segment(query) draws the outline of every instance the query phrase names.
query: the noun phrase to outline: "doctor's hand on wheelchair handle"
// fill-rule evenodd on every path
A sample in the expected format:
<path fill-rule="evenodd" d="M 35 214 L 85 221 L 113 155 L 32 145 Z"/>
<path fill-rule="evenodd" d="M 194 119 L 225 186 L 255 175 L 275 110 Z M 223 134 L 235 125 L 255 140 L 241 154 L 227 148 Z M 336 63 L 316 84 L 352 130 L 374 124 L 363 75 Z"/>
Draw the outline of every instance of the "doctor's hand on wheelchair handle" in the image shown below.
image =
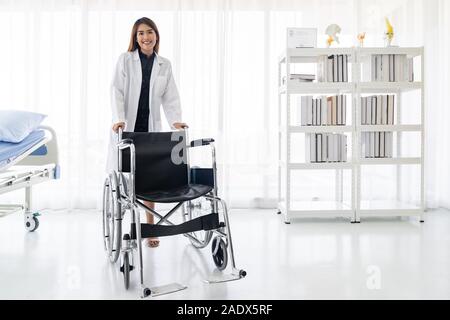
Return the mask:
<path fill-rule="evenodd" d="M 120 128 L 123 130 L 125 129 L 125 122 L 117 122 L 119 123 L 115 123 L 112 127 L 112 130 L 116 133 L 118 133 Z M 190 127 L 186 124 L 186 123 L 176 122 L 172 124 L 175 129 L 186 129 Z"/>
<path fill-rule="evenodd" d="M 185 123 L 179 122 L 175 122 L 174 124 L 173 122 L 173 127 L 176 129 L 186 129 L 190 127 Z"/>
<path fill-rule="evenodd" d="M 125 127 L 125 122 L 117 122 L 119 123 L 115 123 L 112 127 L 112 130 L 116 133 L 118 133 L 120 127 L 121 129 L 122 127 L 122 131 Z"/>

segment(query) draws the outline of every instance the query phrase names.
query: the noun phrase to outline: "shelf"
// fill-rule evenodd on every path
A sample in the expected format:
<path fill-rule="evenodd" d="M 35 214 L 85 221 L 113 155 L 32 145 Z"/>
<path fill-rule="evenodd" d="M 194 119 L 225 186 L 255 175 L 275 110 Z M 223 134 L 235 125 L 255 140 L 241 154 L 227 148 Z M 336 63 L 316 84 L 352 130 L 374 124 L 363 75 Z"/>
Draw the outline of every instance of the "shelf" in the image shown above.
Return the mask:
<path fill-rule="evenodd" d="M 353 48 L 290 48 L 285 51 L 279 58 L 279 63 L 286 63 L 286 57 L 289 57 L 291 63 L 313 63 L 318 61 L 318 57 L 328 55 L 326 56 L 336 54 L 354 56 L 355 52 Z M 351 63 L 350 58 L 348 63 Z"/>
<path fill-rule="evenodd" d="M 281 64 L 286 62 L 286 57 L 289 57 L 291 63 L 302 62 L 312 62 L 317 61 L 317 57 L 325 55 L 344 54 L 351 56 L 358 54 L 362 56 L 367 56 L 377 54 L 405 54 L 410 57 L 415 57 L 423 55 L 423 48 L 407 47 L 374 47 L 372 48 L 289 48 L 281 55 L 280 55 L 278 60 Z"/>
<path fill-rule="evenodd" d="M 398 131 L 421 132 L 423 126 L 419 125 L 358 125 L 356 129 L 360 132 L 381 131 Z"/>
<path fill-rule="evenodd" d="M 398 91 L 402 92 L 416 90 L 423 89 L 423 85 L 422 82 L 414 81 L 416 82 L 379 82 L 373 81 L 375 82 L 360 82 L 358 85 L 362 93 L 371 93 L 386 92 L 386 93 Z"/>
<path fill-rule="evenodd" d="M 286 93 L 287 90 L 291 91 L 291 94 L 333 94 L 350 93 L 354 89 L 360 89 L 362 93 L 381 93 L 404 92 L 423 89 L 423 83 L 418 81 L 412 82 L 362 82 L 358 84 L 354 82 L 301 82 L 293 80 L 289 80 L 287 85 L 283 85 L 279 87 L 279 93 Z"/>
<path fill-rule="evenodd" d="M 396 165 L 403 164 L 407 165 L 416 164 L 421 164 L 422 162 L 420 157 L 416 158 L 364 158 L 360 159 L 360 164 L 363 165 Z"/>
<path fill-rule="evenodd" d="M 305 96 L 334 95 L 343 94 L 347 95 L 347 112 L 351 112 L 351 117 L 346 126 L 309 126 L 291 125 L 293 115 L 287 109 L 279 110 L 280 117 L 279 138 L 279 158 L 290 159 L 290 163 L 279 162 L 279 194 L 281 199 L 291 199 L 291 209 L 287 211 L 284 203 L 280 203 L 280 208 L 285 217 L 285 222 L 289 222 L 291 218 L 310 217 L 336 217 L 347 216 L 359 222 L 360 217 L 369 217 L 422 216 L 424 212 L 422 206 L 424 202 L 424 160 L 419 153 L 413 153 L 411 158 L 408 153 L 394 152 L 399 157 L 389 158 L 362 158 L 360 151 L 363 148 L 360 139 L 363 132 L 396 132 L 399 138 L 401 132 L 421 133 L 420 140 L 416 139 L 417 143 L 422 143 L 422 154 L 423 148 L 424 124 L 417 121 L 406 124 L 363 125 L 355 121 L 359 113 L 360 104 L 358 100 L 361 96 L 377 94 L 400 94 L 406 92 L 419 96 L 413 103 L 419 105 L 422 121 L 425 108 L 424 91 L 424 48 L 398 47 L 362 48 L 352 47 L 350 48 L 312 48 L 286 49 L 279 58 L 279 66 L 280 76 L 286 75 L 287 80 L 279 88 L 279 107 L 283 108 L 291 102 L 290 98 L 297 98 L 301 95 Z M 419 206 L 395 201 L 361 201 L 361 187 L 362 171 L 371 171 L 377 166 L 392 165 L 395 171 L 414 165 L 420 169 L 421 175 Z M 339 133 L 347 135 L 347 162 L 293 163 L 292 159 L 301 160 L 282 153 L 292 151 L 293 133 Z M 336 195 L 328 199 L 337 199 L 350 192 L 352 200 L 345 204 L 333 201 L 296 201 L 288 195 L 293 193 L 284 177 L 291 174 L 295 170 L 316 170 L 316 173 L 336 174 L 334 190 Z M 406 55 L 410 58 L 415 58 L 414 64 L 416 81 L 412 82 L 404 81 L 393 82 L 371 81 L 369 74 L 371 70 L 366 70 L 365 64 L 370 55 L 389 54 Z M 302 82 L 290 79 L 285 73 L 294 72 L 310 66 L 301 66 L 300 63 L 317 63 L 322 61 L 322 56 L 341 55 L 349 55 L 348 79 L 352 82 Z M 406 106 L 399 95 L 396 104 L 399 100 L 402 107 L 396 108 L 395 119 L 401 119 Z M 397 194 L 401 194 L 402 175 L 396 175 Z M 397 150 L 402 150 L 402 139 L 396 139 Z M 420 66 L 415 64 L 420 59 Z M 349 186 L 348 173 L 351 177 Z"/>
<path fill-rule="evenodd" d="M 423 48 L 409 47 L 377 47 L 375 48 L 358 48 L 359 54 L 364 56 L 378 54 L 405 54 L 411 57 L 421 56 L 423 53 Z"/>
<path fill-rule="evenodd" d="M 424 213 L 424 210 L 420 206 L 409 203 L 393 200 L 377 200 L 373 201 L 363 200 L 361 202 L 361 206 L 358 211 L 360 216 L 386 216 L 384 217 L 391 216 L 403 216 L 420 215 Z"/>
<path fill-rule="evenodd" d="M 279 89 L 280 93 L 285 93 L 287 89 L 292 94 L 330 94 L 349 93 L 355 88 L 355 84 L 351 82 L 301 82 L 293 80 L 289 80 L 287 85 L 282 85 Z"/>
<path fill-rule="evenodd" d="M 353 217 L 353 212 L 351 208 L 351 204 L 347 202 L 329 201 L 291 201 L 291 207 L 289 211 L 289 217 L 293 217 L 293 215 L 296 215 L 304 217 L 336 217 L 337 214 L 341 214 L 345 216 Z M 287 213 L 286 212 L 286 203 L 283 201 L 278 204 L 278 207 L 283 214 Z"/>
<path fill-rule="evenodd" d="M 291 126 L 287 127 L 289 133 L 336 133 L 351 132 L 353 131 L 352 126 L 302 126 L 298 125 L 300 126 Z M 282 133 L 286 131 L 286 127 L 284 125 L 281 129 Z"/>
<path fill-rule="evenodd" d="M 291 170 L 317 170 L 338 169 L 352 169 L 352 163 L 350 162 L 332 162 L 310 163 L 293 163 L 287 164 L 283 161 L 279 164 L 283 167 L 286 167 Z"/>

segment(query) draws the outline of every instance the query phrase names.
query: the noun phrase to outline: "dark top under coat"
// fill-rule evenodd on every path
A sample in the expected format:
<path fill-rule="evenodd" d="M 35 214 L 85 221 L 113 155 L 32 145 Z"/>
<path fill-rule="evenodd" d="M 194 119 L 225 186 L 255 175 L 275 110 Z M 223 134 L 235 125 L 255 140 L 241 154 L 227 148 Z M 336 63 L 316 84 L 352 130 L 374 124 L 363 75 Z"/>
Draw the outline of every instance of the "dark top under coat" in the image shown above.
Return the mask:
<path fill-rule="evenodd" d="M 148 132 L 149 130 L 148 126 L 150 113 L 149 98 L 149 92 L 152 69 L 155 57 L 155 52 L 149 57 L 143 53 L 138 48 L 141 65 L 142 71 L 142 82 L 139 101 L 138 106 L 138 110 L 135 123 L 134 132 Z"/>

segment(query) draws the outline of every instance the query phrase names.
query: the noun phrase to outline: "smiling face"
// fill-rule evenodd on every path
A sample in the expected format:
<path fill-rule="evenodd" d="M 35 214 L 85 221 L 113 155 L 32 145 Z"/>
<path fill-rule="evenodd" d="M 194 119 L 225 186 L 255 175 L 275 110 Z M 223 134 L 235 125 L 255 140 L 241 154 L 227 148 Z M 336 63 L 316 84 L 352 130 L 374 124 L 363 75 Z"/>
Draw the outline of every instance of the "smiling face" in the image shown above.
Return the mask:
<path fill-rule="evenodd" d="M 151 27 L 146 24 L 140 24 L 137 29 L 136 38 L 137 42 L 140 47 L 142 52 L 147 55 L 151 55 L 157 42 L 157 36 L 155 32 Z"/>

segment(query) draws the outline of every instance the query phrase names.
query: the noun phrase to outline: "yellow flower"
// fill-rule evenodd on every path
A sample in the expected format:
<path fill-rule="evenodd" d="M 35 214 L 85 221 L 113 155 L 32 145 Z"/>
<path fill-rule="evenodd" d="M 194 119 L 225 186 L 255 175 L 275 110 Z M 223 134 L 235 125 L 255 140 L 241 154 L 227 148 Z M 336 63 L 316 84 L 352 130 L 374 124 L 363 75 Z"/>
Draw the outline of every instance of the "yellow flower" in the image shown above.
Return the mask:
<path fill-rule="evenodd" d="M 387 17 L 385 19 L 386 25 L 387 31 L 386 29 L 386 34 L 392 34 L 393 36 L 393 27 L 390 23 Z"/>
<path fill-rule="evenodd" d="M 330 46 L 333 41 L 334 41 L 332 37 L 330 35 L 327 40 L 328 47 L 329 46 Z"/>

